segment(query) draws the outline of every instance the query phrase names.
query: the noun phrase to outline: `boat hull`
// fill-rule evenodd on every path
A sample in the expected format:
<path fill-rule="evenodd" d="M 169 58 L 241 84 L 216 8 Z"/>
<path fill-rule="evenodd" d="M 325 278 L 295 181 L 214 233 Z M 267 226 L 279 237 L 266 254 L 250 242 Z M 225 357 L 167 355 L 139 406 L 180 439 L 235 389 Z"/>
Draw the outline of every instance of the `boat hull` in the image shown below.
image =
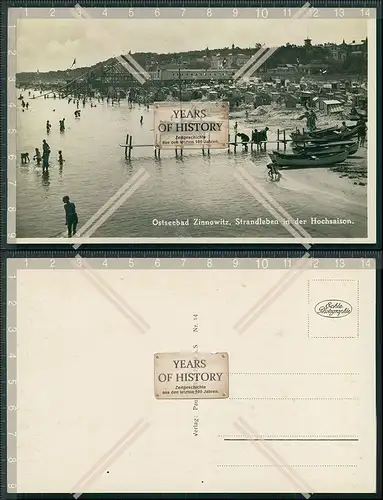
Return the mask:
<path fill-rule="evenodd" d="M 304 157 L 295 155 L 287 156 L 274 151 L 273 153 L 269 154 L 270 157 L 275 164 L 281 167 L 306 167 L 308 168 L 318 166 L 324 166 L 333 165 L 337 163 L 340 163 L 346 160 L 348 155 L 348 151 L 344 151 L 334 154 L 328 155 L 324 155 L 320 157 L 308 156 Z"/>

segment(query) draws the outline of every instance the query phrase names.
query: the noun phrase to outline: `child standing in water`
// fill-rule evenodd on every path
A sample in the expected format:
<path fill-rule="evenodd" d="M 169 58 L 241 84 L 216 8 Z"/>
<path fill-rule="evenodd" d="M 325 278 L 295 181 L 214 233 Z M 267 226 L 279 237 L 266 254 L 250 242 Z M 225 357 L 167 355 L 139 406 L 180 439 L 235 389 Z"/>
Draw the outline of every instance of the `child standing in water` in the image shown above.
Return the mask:
<path fill-rule="evenodd" d="M 35 148 L 35 157 L 34 155 L 33 160 L 36 160 L 37 165 L 40 165 L 42 157 L 41 158 L 41 154 L 38 148 Z"/>
<path fill-rule="evenodd" d="M 64 161 L 65 161 L 62 156 L 62 152 L 60 149 L 58 152 L 58 162 L 60 166 L 62 166 Z"/>

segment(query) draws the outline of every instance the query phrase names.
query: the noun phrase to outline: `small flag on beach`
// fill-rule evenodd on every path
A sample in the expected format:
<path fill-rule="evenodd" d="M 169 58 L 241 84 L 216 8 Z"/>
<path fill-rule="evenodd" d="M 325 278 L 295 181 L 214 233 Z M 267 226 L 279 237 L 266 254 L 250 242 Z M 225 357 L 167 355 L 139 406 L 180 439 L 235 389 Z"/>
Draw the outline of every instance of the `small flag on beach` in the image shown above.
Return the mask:
<path fill-rule="evenodd" d="M 71 64 L 70 69 L 75 65 L 76 65 L 76 58 L 74 58 L 72 65 Z"/>

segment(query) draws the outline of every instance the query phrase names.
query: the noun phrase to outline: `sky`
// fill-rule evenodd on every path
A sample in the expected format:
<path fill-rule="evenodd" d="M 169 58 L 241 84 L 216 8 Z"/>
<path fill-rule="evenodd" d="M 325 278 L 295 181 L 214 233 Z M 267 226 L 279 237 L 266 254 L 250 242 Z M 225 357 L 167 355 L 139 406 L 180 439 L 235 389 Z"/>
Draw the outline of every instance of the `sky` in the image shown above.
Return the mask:
<path fill-rule="evenodd" d="M 313 45 L 328 42 L 341 43 L 344 38 L 348 42 L 361 40 L 367 36 L 367 22 L 362 19 L 333 19 L 329 20 L 317 19 L 301 19 L 290 22 L 283 19 L 201 19 L 131 19 L 127 20 L 95 19 L 18 19 L 17 24 L 17 72 L 66 70 L 76 57 L 77 67 L 89 66 L 122 53 L 149 52 L 164 53 L 206 49 L 207 45 L 211 49 L 227 47 L 233 44 L 240 47 L 254 47 L 257 42 L 270 47 L 283 45 L 288 42 L 302 46 L 304 38 L 311 37 Z"/>

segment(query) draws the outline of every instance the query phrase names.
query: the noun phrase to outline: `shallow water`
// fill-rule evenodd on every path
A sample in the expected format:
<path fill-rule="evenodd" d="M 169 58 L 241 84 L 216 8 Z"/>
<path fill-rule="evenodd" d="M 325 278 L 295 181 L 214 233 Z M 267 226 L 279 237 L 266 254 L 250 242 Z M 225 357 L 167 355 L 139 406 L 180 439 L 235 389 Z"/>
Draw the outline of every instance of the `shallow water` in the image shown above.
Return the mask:
<path fill-rule="evenodd" d="M 312 237 L 323 238 L 367 237 L 367 186 L 354 185 L 352 181 L 326 168 L 316 168 L 282 171 L 280 182 L 269 182 L 265 165 L 270 161 L 266 153 L 243 152 L 240 147 L 235 155 L 224 150 L 213 151 L 210 157 L 202 155 L 200 151 L 185 151 L 183 158 L 175 158 L 174 151 L 162 151 L 160 161 L 154 161 L 153 147 L 133 149 L 131 163 L 125 162 L 123 149 L 117 145 L 124 144 L 127 132 L 133 136 L 133 144 L 153 144 L 153 113 L 137 107 L 131 110 L 124 101 L 119 107 L 98 103 L 96 108 L 82 107 L 81 119 L 74 119 L 75 105 L 64 100 L 39 98 L 30 101 L 30 110 L 23 112 L 18 109 L 18 163 L 22 152 L 29 152 L 31 160 L 36 146 L 41 149 L 42 139 L 46 138 L 51 148 L 51 164 L 48 175 L 42 175 L 41 169 L 32 161 L 28 166 L 17 164 L 17 238 L 54 238 L 66 229 L 62 197 L 68 194 L 77 207 L 80 227 L 143 166 L 150 177 L 91 236 L 100 238 L 163 237 L 241 237 L 245 238 L 274 237 L 292 237 L 283 224 L 271 225 L 236 225 L 236 219 L 276 219 L 265 206 L 238 181 L 237 175 L 241 166 L 251 175 L 256 185 L 263 193 L 267 192 L 294 219 L 298 217 L 309 222 L 303 227 Z M 354 224 L 342 225 L 311 224 L 311 217 L 350 219 Z M 162 227 L 153 225 L 153 219 L 171 220 L 176 219 L 190 219 L 190 226 Z M 193 225 L 193 218 L 205 220 L 226 219 L 230 224 L 209 226 Z M 349 164 L 366 162 L 366 150 L 357 154 L 358 158 L 346 160 Z M 57 152 L 61 148 L 65 161 L 62 168 L 58 167 Z M 66 131 L 60 134 L 58 120 L 66 117 Z M 248 132 L 249 125 L 238 120 L 238 130 Z M 45 124 L 48 119 L 52 124 L 50 135 L 46 135 Z M 268 139 L 275 138 L 275 129 L 271 128 Z M 139 122 L 141 114 L 144 118 L 143 126 Z"/>

